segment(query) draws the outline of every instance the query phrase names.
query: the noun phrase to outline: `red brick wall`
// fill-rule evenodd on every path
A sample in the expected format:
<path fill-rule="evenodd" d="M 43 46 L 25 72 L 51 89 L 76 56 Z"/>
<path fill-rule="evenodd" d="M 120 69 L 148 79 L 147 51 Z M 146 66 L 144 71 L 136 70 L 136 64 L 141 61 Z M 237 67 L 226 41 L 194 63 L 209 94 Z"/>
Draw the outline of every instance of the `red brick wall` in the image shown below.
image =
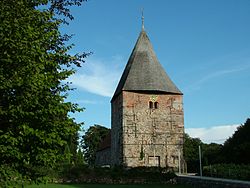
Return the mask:
<path fill-rule="evenodd" d="M 160 94 L 151 94 L 123 91 L 122 96 L 123 101 L 122 106 L 123 106 L 122 115 L 122 133 L 123 140 L 122 144 L 123 156 L 123 163 L 128 166 L 144 166 L 159 165 L 163 167 L 168 166 L 175 168 L 178 168 L 178 156 L 180 151 L 182 157 L 182 144 L 184 128 L 183 110 L 182 95 Z M 149 104 L 150 100 L 153 104 L 158 102 L 157 109 L 154 108 L 150 109 Z"/>

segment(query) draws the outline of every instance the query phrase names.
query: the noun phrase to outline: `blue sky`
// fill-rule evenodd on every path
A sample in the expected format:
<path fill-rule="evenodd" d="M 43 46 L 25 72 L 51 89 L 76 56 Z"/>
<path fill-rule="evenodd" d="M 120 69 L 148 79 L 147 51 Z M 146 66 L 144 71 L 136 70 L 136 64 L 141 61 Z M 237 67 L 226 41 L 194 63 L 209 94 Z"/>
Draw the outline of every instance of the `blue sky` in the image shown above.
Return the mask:
<path fill-rule="evenodd" d="M 68 100 L 75 102 L 86 108 L 84 112 L 73 115 L 78 122 L 84 122 L 84 130 L 94 124 L 100 124 L 109 127 L 111 123 L 110 100 L 141 30 L 141 9 L 144 8 L 145 29 L 149 37 L 157 56 L 167 73 L 178 87 L 184 94 L 184 114 L 186 131 L 192 136 L 198 136 L 207 142 L 221 142 L 231 135 L 238 125 L 244 123 L 247 117 L 250 117 L 250 41 L 250 0 L 154 0 L 129 0 L 125 1 L 119 0 L 90 0 L 81 7 L 72 8 L 72 12 L 75 18 L 69 25 L 61 28 L 62 32 L 75 34 L 71 41 L 75 46 L 71 53 L 84 52 L 94 52 L 91 56 L 86 59 L 86 63 L 78 70 L 77 74 L 69 78 L 76 90 L 70 93 Z"/>

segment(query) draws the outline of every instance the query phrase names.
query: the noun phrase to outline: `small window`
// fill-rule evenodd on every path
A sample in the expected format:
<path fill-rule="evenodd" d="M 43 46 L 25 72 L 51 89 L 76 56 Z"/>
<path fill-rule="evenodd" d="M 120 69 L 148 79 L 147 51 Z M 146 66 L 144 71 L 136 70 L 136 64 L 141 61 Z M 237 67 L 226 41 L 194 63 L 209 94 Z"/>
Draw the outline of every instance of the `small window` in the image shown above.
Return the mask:
<path fill-rule="evenodd" d="M 149 108 L 152 109 L 153 107 L 153 102 L 151 100 L 149 103 Z"/>
<path fill-rule="evenodd" d="M 158 102 L 154 102 L 154 108 L 157 109 L 158 107 Z"/>
<path fill-rule="evenodd" d="M 149 101 L 149 108 L 152 109 L 158 109 L 159 108 L 159 104 L 160 103 L 156 102 Z"/>

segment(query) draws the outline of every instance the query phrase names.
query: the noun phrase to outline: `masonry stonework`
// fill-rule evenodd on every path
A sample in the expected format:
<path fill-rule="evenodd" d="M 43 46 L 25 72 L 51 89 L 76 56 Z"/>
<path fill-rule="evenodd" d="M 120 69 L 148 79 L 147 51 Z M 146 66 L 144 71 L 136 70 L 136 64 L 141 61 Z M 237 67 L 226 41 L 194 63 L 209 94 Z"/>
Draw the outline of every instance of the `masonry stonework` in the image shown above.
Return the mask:
<path fill-rule="evenodd" d="M 123 123 L 119 128 L 120 140 L 112 139 L 113 144 L 118 146 L 123 156 L 119 156 L 119 160 L 116 164 L 133 167 L 142 166 L 156 166 L 177 168 L 179 163 L 179 157 L 182 157 L 183 137 L 184 127 L 183 110 L 182 95 L 175 95 L 159 93 L 151 93 L 135 92 L 123 91 L 120 97 L 123 97 L 122 107 L 118 113 L 112 113 L 112 122 L 117 120 Z M 157 104 L 156 109 L 154 105 L 150 109 L 150 102 Z"/>
<path fill-rule="evenodd" d="M 113 102 L 111 106 L 111 148 L 111 164 L 112 166 L 117 165 L 121 165 L 122 157 L 123 156 L 121 144 L 122 142 L 122 126 L 123 120 L 122 122 L 123 116 L 123 110 L 122 95 L 119 95 Z"/>

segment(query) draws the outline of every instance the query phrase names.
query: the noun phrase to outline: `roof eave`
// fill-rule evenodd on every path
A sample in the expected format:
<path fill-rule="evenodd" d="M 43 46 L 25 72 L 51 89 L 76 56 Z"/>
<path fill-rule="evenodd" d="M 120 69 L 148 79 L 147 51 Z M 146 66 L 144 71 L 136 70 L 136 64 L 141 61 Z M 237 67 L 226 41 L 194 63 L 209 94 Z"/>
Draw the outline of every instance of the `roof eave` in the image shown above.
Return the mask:
<path fill-rule="evenodd" d="M 176 95 L 185 95 L 181 92 L 173 92 L 169 91 L 155 90 L 123 90 L 125 89 L 121 90 L 119 93 L 115 93 L 111 99 L 110 103 L 111 102 L 112 103 L 123 91 L 134 92 L 148 94 L 161 94 Z"/>

